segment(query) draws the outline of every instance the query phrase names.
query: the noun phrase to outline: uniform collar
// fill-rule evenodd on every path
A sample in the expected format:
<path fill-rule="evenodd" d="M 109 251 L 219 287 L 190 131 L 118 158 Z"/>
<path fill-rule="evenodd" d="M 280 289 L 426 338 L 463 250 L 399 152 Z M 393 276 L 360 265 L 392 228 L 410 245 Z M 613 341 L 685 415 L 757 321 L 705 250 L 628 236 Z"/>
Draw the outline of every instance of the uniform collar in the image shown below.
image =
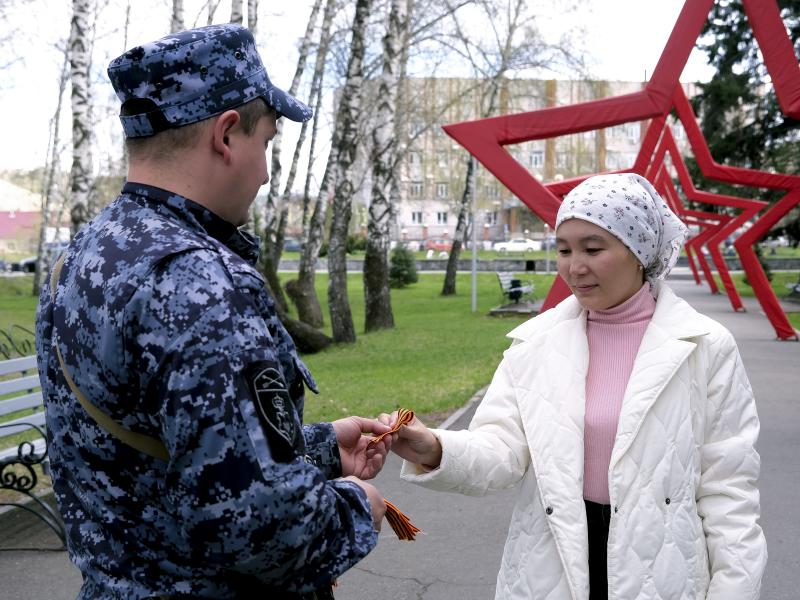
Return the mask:
<path fill-rule="evenodd" d="M 256 236 L 240 230 L 233 224 L 222 218 L 203 206 L 191 200 L 173 192 L 147 184 L 132 182 L 126 182 L 122 189 L 122 194 L 140 197 L 150 201 L 159 213 L 173 220 L 179 221 L 182 225 L 189 229 L 216 239 L 252 265 L 257 261 L 260 247 L 260 239 Z"/>

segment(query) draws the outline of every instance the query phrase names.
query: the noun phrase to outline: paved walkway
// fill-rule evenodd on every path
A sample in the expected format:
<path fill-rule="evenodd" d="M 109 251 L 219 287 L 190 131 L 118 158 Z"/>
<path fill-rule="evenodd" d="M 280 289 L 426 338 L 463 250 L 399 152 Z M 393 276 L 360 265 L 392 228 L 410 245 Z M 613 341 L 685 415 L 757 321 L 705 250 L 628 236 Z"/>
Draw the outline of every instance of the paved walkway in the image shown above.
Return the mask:
<path fill-rule="evenodd" d="M 399 600 L 488 600 L 493 597 L 495 578 L 514 500 L 514 490 L 481 499 L 431 492 L 398 480 L 399 461 L 393 456 L 375 482 L 384 495 L 398 506 L 426 533 L 413 542 L 399 542 L 386 524 L 378 547 L 361 563 L 342 577 L 336 596 L 341 600 L 371 600 L 377 597 Z M 735 335 L 758 400 L 762 429 L 759 447 L 762 458 L 762 524 L 766 533 L 770 555 L 762 596 L 766 600 L 796 600 L 800 587 L 800 571 L 797 558 L 800 553 L 800 365 L 800 342 L 775 342 L 773 330 L 754 300 L 745 299 L 747 313 L 732 313 L 726 296 L 711 296 L 705 288 L 685 279 L 673 280 L 672 287 L 698 309 L 725 324 Z M 0 596 L 13 600 L 57 600 L 75 598 L 81 579 L 62 552 L 0 553 Z M 27 544 L 48 543 L 48 532 L 30 526 L 21 533 L 10 535 Z M 453 429 L 466 427 L 477 403 L 472 401 L 449 425 Z M 5 541 L 8 531 L 3 521 L 1 538 Z"/>

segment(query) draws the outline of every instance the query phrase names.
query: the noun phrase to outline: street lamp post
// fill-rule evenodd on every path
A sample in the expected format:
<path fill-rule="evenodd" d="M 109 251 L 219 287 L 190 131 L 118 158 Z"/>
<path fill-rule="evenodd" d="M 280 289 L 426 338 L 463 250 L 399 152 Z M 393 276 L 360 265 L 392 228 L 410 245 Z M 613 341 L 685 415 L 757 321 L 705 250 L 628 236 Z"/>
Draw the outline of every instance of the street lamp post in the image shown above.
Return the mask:
<path fill-rule="evenodd" d="M 544 225 L 545 240 L 546 258 L 546 274 L 550 274 L 550 252 L 549 233 L 550 227 L 546 222 Z"/>

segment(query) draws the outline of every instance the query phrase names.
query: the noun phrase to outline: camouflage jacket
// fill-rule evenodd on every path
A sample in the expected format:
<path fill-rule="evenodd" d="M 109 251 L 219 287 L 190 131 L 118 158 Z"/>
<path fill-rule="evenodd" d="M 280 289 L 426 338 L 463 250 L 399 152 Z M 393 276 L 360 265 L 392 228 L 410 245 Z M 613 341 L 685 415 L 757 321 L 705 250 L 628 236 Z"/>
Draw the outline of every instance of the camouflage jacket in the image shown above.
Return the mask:
<path fill-rule="evenodd" d="M 37 314 L 37 350 L 57 502 L 67 527 L 69 553 L 85 578 L 79 599 L 140 599 L 161 594 L 213 598 L 266 597 L 323 588 L 367 554 L 378 541 L 366 496 L 358 486 L 342 480 L 338 448 L 331 424 L 302 425 L 304 383 L 316 392 L 315 384 L 278 319 L 255 263 L 259 241 L 194 202 L 148 185 L 127 183 L 120 196 L 79 232 L 67 251 L 54 303 L 45 285 Z M 167 462 L 143 455 L 103 430 L 79 405 L 66 383 L 54 348 L 58 347 L 78 389 L 90 402 L 127 429 L 162 440 L 170 456 Z"/>

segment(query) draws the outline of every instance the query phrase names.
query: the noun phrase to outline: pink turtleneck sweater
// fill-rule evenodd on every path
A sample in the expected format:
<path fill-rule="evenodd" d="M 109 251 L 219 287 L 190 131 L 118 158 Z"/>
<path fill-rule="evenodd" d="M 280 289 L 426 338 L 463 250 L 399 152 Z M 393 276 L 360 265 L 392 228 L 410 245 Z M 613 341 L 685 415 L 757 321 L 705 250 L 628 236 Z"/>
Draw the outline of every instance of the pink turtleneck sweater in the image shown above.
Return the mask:
<path fill-rule="evenodd" d="M 584 467 L 584 499 L 597 503 L 609 504 L 608 471 L 624 394 L 642 338 L 654 312 L 656 303 L 651 291 L 650 284 L 646 282 L 639 291 L 622 304 L 607 310 L 588 311 L 587 332 L 589 351 L 589 365 L 585 388 Z"/>

